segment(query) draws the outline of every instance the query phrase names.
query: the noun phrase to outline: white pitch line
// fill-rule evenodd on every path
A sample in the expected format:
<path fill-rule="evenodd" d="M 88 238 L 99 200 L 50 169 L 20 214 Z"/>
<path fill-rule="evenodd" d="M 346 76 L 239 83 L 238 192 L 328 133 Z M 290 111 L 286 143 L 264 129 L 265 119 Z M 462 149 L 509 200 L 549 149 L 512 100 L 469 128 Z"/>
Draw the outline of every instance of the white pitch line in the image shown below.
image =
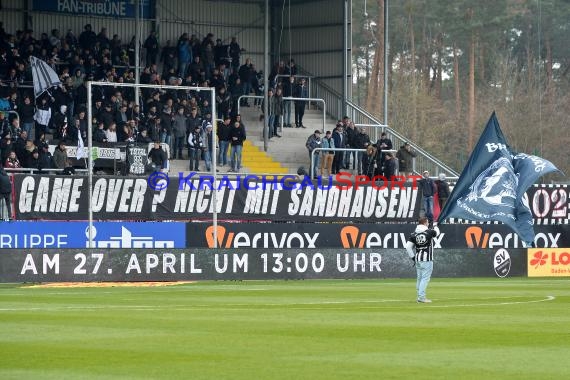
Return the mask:
<path fill-rule="evenodd" d="M 392 308 L 390 309 L 398 308 L 400 309 L 405 307 L 410 308 L 424 307 L 433 308 L 475 307 L 484 306 L 497 306 L 521 304 L 526 304 L 550 301 L 554 300 L 555 296 L 547 296 L 546 298 L 538 300 L 521 301 L 490 303 L 457 304 L 455 305 L 434 305 L 433 303 L 429 304 L 419 304 L 409 300 L 405 300 L 406 305 L 391 306 L 363 306 L 353 308 L 355 309 L 363 309 L 367 310 L 374 309 L 385 309 Z M 340 310 L 340 308 L 330 308 L 306 307 L 292 308 L 294 310 Z M 513 297 L 503 297 L 481 298 L 484 299 L 509 298 L 524 297 L 528 296 L 515 296 Z M 346 308 L 341 309 L 346 311 Z"/>
<path fill-rule="evenodd" d="M 190 310 L 200 308 L 247 308 L 249 309 L 261 306 L 269 307 L 278 306 L 300 306 L 323 305 L 334 304 L 332 305 L 345 304 L 376 303 L 399 302 L 407 302 L 408 300 L 367 300 L 363 301 L 327 301 L 299 303 L 254 303 L 248 304 L 244 303 L 236 304 L 216 304 L 176 305 L 154 306 L 156 305 L 112 305 L 90 306 L 86 305 L 68 306 L 53 307 L 7 308 L 0 308 L 0 311 L 44 311 L 73 310 L 109 310 L 113 309 L 122 310 Z"/>
<path fill-rule="evenodd" d="M 219 285 L 197 284 L 191 284 L 191 286 L 178 285 L 170 287 L 136 288 L 121 288 L 122 291 L 129 290 L 134 294 L 150 293 L 171 292 L 226 291 L 246 292 L 255 291 L 267 291 L 285 289 L 289 291 L 304 291 L 308 288 L 303 287 L 287 286 L 283 284 L 276 283 L 265 287 L 256 286 L 252 289 L 246 285 L 224 284 Z M 515 287 L 524 286 L 560 285 L 562 283 L 570 282 L 570 279 L 562 279 L 554 281 L 543 281 L 545 280 L 513 282 L 497 280 L 491 281 L 466 280 L 459 283 L 445 282 L 440 282 L 435 285 L 440 286 L 444 288 L 448 286 L 462 286 L 462 284 L 477 285 L 479 284 L 484 285 L 491 284 L 497 286 Z M 341 286 L 333 284 L 331 286 L 315 284 L 308 287 L 313 290 L 334 290 L 335 288 L 348 289 L 358 289 L 372 286 L 376 289 L 379 286 L 409 286 L 409 282 L 392 282 L 382 280 L 376 283 L 372 282 L 352 283 L 347 286 Z M 92 288 L 99 290 L 95 293 L 91 291 L 77 290 L 81 288 L 69 288 L 70 291 L 58 289 L 58 291 L 42 291 L 42 295 L 69 295 L 67 296 L 102 294 L 113 294 L 117 292 L 106 290 L 102 290 L 105 288 Z M 8 292 L 10 291 L 0 290 L 0 296 L 22 296 L 22 291 L 27 292 L 32 288 L 21 287 L 18 291 Z"/>
<path fill-rule="evenodd" d="M 505 305 L 526 304 L 543 302 L 552 301 L 557 297 L 551 296 L 547 296 L 546 298 L 538 300 L 520 301 L 507 302 L 493 303 L 471 304 L 446 305 L 428 305 L 431 307 L 443 308 L 464 307 L 490 306 L 501 306 Z"/>
<path fill-rule="evenodd" d="M 409 300 L 366 300 L 362 301 L 330 301 L 299 303 L 290 303 L 292 304 L 280 303 L 248 304 L 210 304 L 188 305 L 169 305 L 165 306 L 143 305 L 117 305 L 89 306 L 85 305 L 54 307 L 10 308 L 0 308 L 0 312 L 19 311 L 67 311 L 74 310 L 89 311 L 110 310 L 114 309 L 119 310 L 137 310 L 144 311 L 167 310 L 181 311 L 192 310 L 200 308 L 214 308 L 221 307 L 225 308 L 250 310 L 259 307 L 272 307 L 276 306 L 287 307 L 294 310 L 316 310 L 323 309 L 314 306 L 325 305 L 344 305 L 368 303 L 374 303 L 379 304 L 383 303 L 404 302 L 409 305 L 396 306 L 389 306 L 390 308 L 401 307 L 418 307 L 414 302 L 414 306 L 408 304 L 412 302 Z M 535 300 L 492 303 L 479 303 L 448 305 L 444 305 L 422 304 L 420 307 L 443 308 L 466 307 L 493 306 L 499 306 L 545 302 L 554 300 L 555 296 L 546 296 L 546 298 Z M 387 308 L 389 307 L 367 306 L 357 307 L 357 309 L 374 309 Z M 489 299 L 521 298 L 526 296 L 507 297 L 481 298 L 486 300 Z M 333 310 L 336 308 L 326 308 L 326 310 Z"/>

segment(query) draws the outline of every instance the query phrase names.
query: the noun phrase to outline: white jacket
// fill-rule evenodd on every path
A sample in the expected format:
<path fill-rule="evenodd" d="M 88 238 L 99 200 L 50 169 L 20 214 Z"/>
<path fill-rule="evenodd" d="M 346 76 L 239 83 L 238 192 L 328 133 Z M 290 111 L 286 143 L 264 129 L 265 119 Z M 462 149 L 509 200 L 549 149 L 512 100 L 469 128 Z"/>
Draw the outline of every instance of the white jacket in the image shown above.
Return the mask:
<path fill-rule="evenodd" d="M 36 113 L 34 115 L 34 119 L 37 123 L 41 125 L 48 126 L 51 118 L 51 108 L 48 107 L 47 109 L 42 109 L 38 108 L 36 109 Z"/>

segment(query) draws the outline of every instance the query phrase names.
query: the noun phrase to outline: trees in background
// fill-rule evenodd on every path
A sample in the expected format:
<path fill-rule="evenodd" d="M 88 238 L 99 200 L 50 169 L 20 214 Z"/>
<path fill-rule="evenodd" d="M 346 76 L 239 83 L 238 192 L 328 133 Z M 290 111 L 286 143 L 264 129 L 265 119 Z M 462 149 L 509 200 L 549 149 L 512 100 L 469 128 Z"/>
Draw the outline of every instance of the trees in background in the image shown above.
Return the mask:
<path fill-rule="evenodd" d="M 496 110 L 503 129 L 514 150 L 537 154 L 552 161 L 565 172 L 570 172 L 570 155 L 566 154 L 570 141 L 570 46 L 567 42 L 570 28 L 570 3 L 566 0 L 482 0 L 475 2 L 467 0 L 406 0 L 389 2 L 389 125 L 460 170 L 463 166 L 492 111 Z M 383 70 L 383 0 L 368 0 L 367 5 L 368 18 L 364 14 L 364 0 L 353 0 L 353 34 L 354 74 L 357 79 L 353 93 L 357 101 L 382 120 Z"/>

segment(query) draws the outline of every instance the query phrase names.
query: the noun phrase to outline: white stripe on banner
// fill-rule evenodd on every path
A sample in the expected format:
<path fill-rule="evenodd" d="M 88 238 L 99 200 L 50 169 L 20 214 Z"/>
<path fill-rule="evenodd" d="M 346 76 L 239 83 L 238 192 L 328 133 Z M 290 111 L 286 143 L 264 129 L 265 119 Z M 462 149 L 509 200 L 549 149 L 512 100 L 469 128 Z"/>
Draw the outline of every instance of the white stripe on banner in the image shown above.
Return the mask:
<path fill-rule="evenodd" d="M 81 131 L 78 131 L 78 143 L 76 157 L 78 160 L 87 157 L 87 155 L 85 151 L 84 143 L 83 139 L 81 135 Z"/>
<path fill-rule="evenodd" d="M 56 72 L 45 62 L 35 57 L 31 56 L 30 59 L 32 71 L 34 89 L 34 93 L 36 98 L 50 88 L 61 85 L 61 82 Z"/>

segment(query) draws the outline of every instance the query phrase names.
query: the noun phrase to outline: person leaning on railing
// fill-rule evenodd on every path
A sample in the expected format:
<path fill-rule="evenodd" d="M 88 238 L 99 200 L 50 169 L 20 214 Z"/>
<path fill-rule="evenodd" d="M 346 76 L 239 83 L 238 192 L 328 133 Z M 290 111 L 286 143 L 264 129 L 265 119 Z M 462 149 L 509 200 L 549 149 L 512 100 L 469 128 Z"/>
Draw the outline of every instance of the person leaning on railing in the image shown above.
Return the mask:
<path fill-rule="evenodd" d="M 39 170 L 43 169 L 41 165 L 42 163 L 39 156 L 39 152 L 37 148 L 32 151 L 30 156 L 29 156 L 27 161 L 25 165 L 26 168 L 35 169 Z"/>
<path fill-rule="evenodd" d="M 54 152 L 53 159 L 54 167 L 58 169 L 64 169 L 68 166 L 67 164 L 68 158 L 65 143 L 62 141 L 60 141 Z"/>
<path fill-rule="evenodd" d="M 39 145 L 38 144 L 39 152 L 39 156 L 40 164 L 39 164 L 42 169 L 50 169 L 54 167 L 53 157 L 50 151 L 49 150 L 49 145 L 45 142 Z"/>

